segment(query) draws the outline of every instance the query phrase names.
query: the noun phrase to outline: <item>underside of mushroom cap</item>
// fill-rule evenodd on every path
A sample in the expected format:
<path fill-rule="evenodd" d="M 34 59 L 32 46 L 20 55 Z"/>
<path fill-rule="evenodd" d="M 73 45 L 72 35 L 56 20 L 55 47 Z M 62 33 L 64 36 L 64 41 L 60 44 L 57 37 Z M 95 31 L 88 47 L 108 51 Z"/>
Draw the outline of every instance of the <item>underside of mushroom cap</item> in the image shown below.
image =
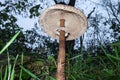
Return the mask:
<path fill-rule="evenodd" d="M 65 19 L 65 29 L 64 29 L 66 33 L 69 33 L 68 38 L 67 36 L 66 40 L 71 40 L 75 39 L 79 37 L 84 33 L 87 28 L 88 23 L 86 18 L 84 14 L 79 10 L 71 6 L 59 4 L 57 4 L 55 5 L 50 7 L 45 10 L 40 16 L 39 22 L 44 31 L 50 36 L 56 39 L 59 39 L 59 37 L 56 33 L 59 28 L 61 31 L 60 24 L 60 19 Z"/>

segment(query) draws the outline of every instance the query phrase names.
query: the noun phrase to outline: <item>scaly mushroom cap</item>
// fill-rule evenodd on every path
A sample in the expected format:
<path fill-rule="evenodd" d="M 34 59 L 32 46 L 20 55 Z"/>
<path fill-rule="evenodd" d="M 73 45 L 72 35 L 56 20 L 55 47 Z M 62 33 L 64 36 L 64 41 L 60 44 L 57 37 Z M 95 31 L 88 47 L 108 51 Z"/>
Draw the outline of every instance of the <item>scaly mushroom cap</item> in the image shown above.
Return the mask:
<path fill-rule="evenodd" d="M 54 38 L 59 39 L 59 36 L 57 35 L 57 31 L 61 30 L 65 30 L 65 32 L 69 34 L 67 38 L 65 39 L 68 40 L 72 40 L 79 37 L 84 33 L 87 28 L 87 20 L 84 14 L 79 10 L 71 6 L 59 4 L 57 4 L 55 5 L 50 7 L 45 10 L 40 16 L 39 22 L 44 31 L 50 36 Z M 65 28 L 63 29 L 60 28 L 60 19 L 65 19 Z"/>

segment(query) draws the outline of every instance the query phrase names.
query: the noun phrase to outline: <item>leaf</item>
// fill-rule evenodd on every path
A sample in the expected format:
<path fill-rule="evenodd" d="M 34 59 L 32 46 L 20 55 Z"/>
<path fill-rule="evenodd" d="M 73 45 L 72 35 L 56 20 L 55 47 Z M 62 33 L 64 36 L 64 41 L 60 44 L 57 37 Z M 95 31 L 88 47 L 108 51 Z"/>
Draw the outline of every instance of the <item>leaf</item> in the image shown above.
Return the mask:
<path fill-rule="evenodd" d="M 113 43 L 112 46 L 120 46 L 120 40 L 119 42 Z"/>
<path fill-rule="evenodd" d="M 50 80 L 58 80 L 54 78 L 50 76 L 49 76 Z"/>
<path fill-rule="evenodd" d="M 31 18 L 37 16 L 39 16 L 39 12 L 38 11 L 40 7 L 40 5 L 37 5 L 33 7 L 28 11 L 30 12 L 30 16 L 29 17 Z"/>
<path fill-rule="evenodd" d="M 20 33 L 20 31 L 18 31 L 12 38 L 3 48 L 0 52 L 1 55 L 9 46 L 10 46 Z"/>
<path fill-rule="evenodd" d="M 40 80 L 38 77 L 28 70 L 24 68 L 24 67 L 20 65 L 21 69 L 22 69 L 32 77 L 35 79 Z"/>
<path fill-rule="evenodd" d="M 7 15 L 9 14 L 4 13 L 0 13 L 3 15 L 1 15 L 4 21 L 7 21 L 9 16 Z"/>

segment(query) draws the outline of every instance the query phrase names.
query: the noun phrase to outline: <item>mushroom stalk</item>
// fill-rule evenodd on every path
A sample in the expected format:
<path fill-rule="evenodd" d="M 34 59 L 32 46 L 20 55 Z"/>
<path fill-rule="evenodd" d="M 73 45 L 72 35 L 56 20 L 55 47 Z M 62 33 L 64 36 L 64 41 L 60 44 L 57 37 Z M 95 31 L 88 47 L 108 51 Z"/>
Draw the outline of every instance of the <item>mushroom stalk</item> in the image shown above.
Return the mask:
<path fill-rule="evenodd" d="M 59 41 L 59 50 L 58 59 L 57 72 L 57 80 L 65 80 L 65 31 L 61 30 L 60 32 Z M 65 19 L 60 19 L 60 27 L 65 27 Z"/>

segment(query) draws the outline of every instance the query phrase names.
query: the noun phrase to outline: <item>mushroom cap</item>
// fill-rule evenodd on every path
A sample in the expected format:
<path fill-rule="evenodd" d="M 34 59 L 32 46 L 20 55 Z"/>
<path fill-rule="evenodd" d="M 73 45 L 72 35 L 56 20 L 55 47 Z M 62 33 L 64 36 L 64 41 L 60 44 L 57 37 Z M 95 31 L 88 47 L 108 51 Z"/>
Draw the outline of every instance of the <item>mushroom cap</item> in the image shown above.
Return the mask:
<path fill-rule="evenodd" d="M 84 14 L 79 10 L 71 6 L 59 4 L 57 4 L 55 5 L 50 7 L 45 10 L 40 16 L 39 23 L 45 32 L 50 36 L 56 39 L 59 39 L 59 37 L 56 33 L 56 29 L 57 31 L 60 27 L 60 19 L 65 19 L 65 29 L 64 29 L 66 33 L 69 33 L 68 37 L 66 37 L 66 40 L 71 40 L 75 39 L 79 37 L 84 33 L 87 28 L 88 23 L 86 18 Z"/>

